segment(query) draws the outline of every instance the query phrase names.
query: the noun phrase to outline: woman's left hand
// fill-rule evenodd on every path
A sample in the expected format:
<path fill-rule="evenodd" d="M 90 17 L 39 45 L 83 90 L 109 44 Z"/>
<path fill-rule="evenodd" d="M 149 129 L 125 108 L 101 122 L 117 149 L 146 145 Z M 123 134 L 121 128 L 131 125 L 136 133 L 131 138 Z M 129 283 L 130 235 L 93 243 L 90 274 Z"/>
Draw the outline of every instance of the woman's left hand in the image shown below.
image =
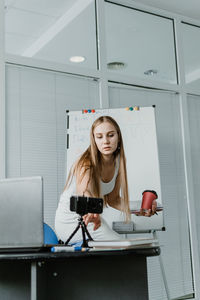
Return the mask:
<path fill-rule="evenodd" d="M 152 208 L 148 210 L 140 209 L 140 213 L 136 215 L 140 216 L 143 216 L 150 217 L 155 214 L 156 214 L 157 203 L 156 200 L 153 200 L 152 204 Z"/>

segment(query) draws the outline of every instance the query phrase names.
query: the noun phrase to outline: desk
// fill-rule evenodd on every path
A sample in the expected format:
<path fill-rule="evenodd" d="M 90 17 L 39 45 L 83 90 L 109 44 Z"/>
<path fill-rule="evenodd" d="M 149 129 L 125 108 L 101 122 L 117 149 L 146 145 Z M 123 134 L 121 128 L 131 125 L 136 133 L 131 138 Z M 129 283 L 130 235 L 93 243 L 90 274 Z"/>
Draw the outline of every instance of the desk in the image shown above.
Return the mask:
<path fill-rule="evenodd" d="M 148 248 L 142 248 L 112 251 L 82 252 L 54 253 L 47 252 L 27 253 L 0 254 L 0 291 L 1 299 L 10 300 L 74 300 L 121 300 L 119 299 L 127 300 L 131 299 L 144 300 L 148 299 L 147 269 L 146 258 L 149 256 L 155 256 L 160 254 L 160 247 L 150 247 Z"/>

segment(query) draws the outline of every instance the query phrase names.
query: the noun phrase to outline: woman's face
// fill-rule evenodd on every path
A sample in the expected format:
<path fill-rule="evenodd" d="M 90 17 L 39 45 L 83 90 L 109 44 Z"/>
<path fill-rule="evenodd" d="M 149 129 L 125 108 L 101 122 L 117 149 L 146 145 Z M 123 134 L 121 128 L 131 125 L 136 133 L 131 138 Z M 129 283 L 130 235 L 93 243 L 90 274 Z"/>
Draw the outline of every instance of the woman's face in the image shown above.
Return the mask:
<path fill-rule="evenodd" d="M 98 150 L 104 155 L 110 155 L 114 153 L 118 146 L 118 134 L 115 128 L 111 123 L 106 121 L 95 127 L 94 132 L 93 130 L 94 137 Z"/>

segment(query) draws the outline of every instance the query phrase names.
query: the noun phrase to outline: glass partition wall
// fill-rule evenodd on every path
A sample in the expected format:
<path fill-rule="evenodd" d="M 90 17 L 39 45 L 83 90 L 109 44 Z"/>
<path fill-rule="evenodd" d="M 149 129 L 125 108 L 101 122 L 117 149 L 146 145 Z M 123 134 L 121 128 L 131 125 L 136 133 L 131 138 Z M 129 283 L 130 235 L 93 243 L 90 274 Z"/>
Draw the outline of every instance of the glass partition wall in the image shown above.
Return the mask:
<path fill-rule="evenodd" d="M 65 110 L 80 110 L 84 108 L 109 108 L 137 105 L 142 106 L 156 105 L 156 113 L 159 154 L 161 173 L 161 185 L 163 197 L 166 228 L 166 232 L 157 232 L 161 247 L 161 256 L 166 278 L 165 282 L 159 258 L 148 258 L 149 295 L 151 300 L 180 299 L 200 299 L 200 274 L 199 261 L 200 251 L 194 237 L 200 242 L 200 235 L 197 211 L 200 173 L 198 166 L 198 140 L 200 112 L 198 106 L 200 99 L 198 65 L 200 61 L 199 41 L 200 24 L 190 24 L 180 17 L 171 17 L 169 13 L 148 7 L 140 9 L 140 4 L 135 4 L 130 0 L 105 1 L 101 0 L 38 1 L 6 0 L 4 9 L 5 19 L 6 83 L 6 177 L 31 176 L 39 173 L 44 176 L 45 220 L 52 226 L 54 222 L 54 214 L 65 179 L 66 129 Z M 189 168 L 194 179 L 193 184 L 189 183 Z M 191 190 L 195 196 L 189 198 Z"/>
<path fill-rule="evenodd" d="M 44 216 L 46 223 L 54 227 L 55 211 L 57 207 L 57 202 L 65 184 L 66 178 L 66 167 L 65 163 L 66 159 L 66 110 L 78 110 L 83 106 L 88 108 L 99 107 L 99 100 L 98 82 L 91 79 L 74 76 L 30 68 L 8 65 L 6 69 L 6 144 L 7 156 L 6 173 L 7 177 L 11 177 L 42 176 L 44 180 Z"/>
<path fill-rule="evenodd" d="M 106 33 L 107 65 L 109 72 L 120 72 L 121 75 L 135 75 L 145 80 L 149 78 L 154 80 L 172 83 L 177 83 L 176 72 L 176 67 L 173 26 L 173 21 L 167 18 L 163 18 L 155 15 L 136 10 L 126 7 L 107 2 L 106 1 L 105 10 L 105 29 Z M 119 19 L 124 21 L 119 23 Z"/>
<path fill-rule="evenodd" d="M 35 58 L 41 60 L 46 60 L 59 63 L 71 65 L 77 64 L 82 67 L 93 69 L 97 69 L 96 36 L 95 5 L 95 0 L 85 0 L 87 1 L 77 0 L 59 1 L 59 4 L 55 1 L 28 1 L 6 1 L 5 12 L 5 42 L 6 52 L 12 54 L 16 54 L 23 57 Z"/>
<path fill-rule="evenodd" d="M 191 269 L 189 235 L 187 219 L 187 205 L 184 170 L 184 162 L 182 146 L 181 125 L 181 121 L 179 109 L 179 95 L 173 92 L 167 92 L 137 88 L 125 87 L 112 84 L 109 88 L 110 107 L 119 107 L 150 106 L 155 105 L 156 122 L 158 145 L 162 194 L 164 210 L 164 222 L 166 227 L 166 231 L 157 233 L 161 245 L 161 249 L 164 266 L 169 289 L 170 299 L 177 299 L 181 296 L 193 294 L 192 273 Z M 148 258 L 149 273 L 150 299 L 167 299 L 165 289 L 163 285 L 163 278 L 160 270 L 160 266 L 157 258 Z M 176 257 L 176 260 L 172 260 L 172 257 Z"/>

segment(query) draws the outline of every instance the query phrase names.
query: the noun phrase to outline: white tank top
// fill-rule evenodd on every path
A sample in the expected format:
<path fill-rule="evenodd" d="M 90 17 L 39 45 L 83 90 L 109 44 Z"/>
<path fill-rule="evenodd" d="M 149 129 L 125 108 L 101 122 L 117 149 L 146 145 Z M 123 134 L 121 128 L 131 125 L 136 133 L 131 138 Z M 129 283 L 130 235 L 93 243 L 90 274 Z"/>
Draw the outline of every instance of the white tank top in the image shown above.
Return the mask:
<path fill-rule="evenodd" d="M 119 156 L 116 160 L 115 172 L 113 177 L 112 180 L 106 183 L 100 180 L 101 190 L 101 192 L 103 196 L 109 194 L 114 189 L 117 175 L 118 175 L 119 167 L 119 158 L 120 160 Z"/>

